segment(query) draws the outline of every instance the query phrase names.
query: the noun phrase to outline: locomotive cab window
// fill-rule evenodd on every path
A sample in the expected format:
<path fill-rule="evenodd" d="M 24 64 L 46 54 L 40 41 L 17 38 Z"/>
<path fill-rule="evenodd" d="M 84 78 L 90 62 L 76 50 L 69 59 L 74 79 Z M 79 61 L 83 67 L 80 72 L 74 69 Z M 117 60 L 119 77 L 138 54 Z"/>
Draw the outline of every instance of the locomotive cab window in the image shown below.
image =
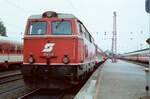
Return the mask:
<path fill-rule="evenodd" d="M 82 29 L 82 27 L 80 23 L 78 21 L 77 25 L 77 29 L 79 37 L 80 36 L 84 36 Z"/>
<path fill-rule="evenodd" d="M 55 35 L 71 35 L 72 31 L 71 22 L 70 21 L 66 21 L 63 20 L 59 21 L 53 21 L 52 24 L 52 34 Z"/>
<path fill-rule="evenodd" d="M 46 32 L 46 22 L 31 22 L 31 23 L 28 30 L 28 35 L 44 35 Z"/>

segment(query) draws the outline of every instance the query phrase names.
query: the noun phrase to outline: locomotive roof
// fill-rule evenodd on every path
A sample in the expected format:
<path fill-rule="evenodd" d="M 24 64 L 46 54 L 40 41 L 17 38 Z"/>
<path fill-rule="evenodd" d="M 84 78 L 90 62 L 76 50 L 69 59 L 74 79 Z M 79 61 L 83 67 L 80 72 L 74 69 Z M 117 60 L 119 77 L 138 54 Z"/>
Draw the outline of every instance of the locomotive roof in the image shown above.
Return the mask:
<path fill-rule="evenodd" d="M 72 14 L 61 13 L 57 13 L 59 19 L 60 18 L 74 18 L 79 19 L 76 17 Z M 39 15 L 32 15 L 28 18 L 31 19 L 37 19 L 42 18 L 42 14 L 37 14 Z"/>

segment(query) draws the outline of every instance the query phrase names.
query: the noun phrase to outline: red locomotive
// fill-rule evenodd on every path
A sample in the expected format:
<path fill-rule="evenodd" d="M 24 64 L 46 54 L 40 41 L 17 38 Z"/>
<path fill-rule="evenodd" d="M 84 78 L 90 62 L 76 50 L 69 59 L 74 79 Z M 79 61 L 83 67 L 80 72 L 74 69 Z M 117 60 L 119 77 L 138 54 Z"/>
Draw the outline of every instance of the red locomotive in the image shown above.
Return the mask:
<path fill-rule="evenodd" d="M 24 38 L 24 55 L 23 53 L 24 58 L 23 62 L 22 71 L 26 84 L 33 86 L 31 87 L 42 88 L 60 87 L 62 88 L 67 85 L 68 86 L 76 83 L 82 78 L 89 72 L 93 70 L 95 63 L 96 65 L 97 53 L 96 55 L 97 48 L 94 42 L 93 38 L 88 31 L 81 21 L 73 15 L 71 14 L 56 13 L 56 12 L 49 11 L 47 12 L 46 12 L 41 15 L 34 15 L 29 17 L 26 28 Z M 99 61 L 100 62 L 103 60 Z"/>
<path fill-rule="evenodd" d="M 148 64 L 149 60 L 149 55 L 148 57 L 149 53 L 149 48 L 144 49 L 140 50 L 139 50 L 127 53 L 121 56 L 121 59 L 131 60 L 132 61 L 136 61 Z"/>
<path fill-rule="evenodd" d="M 10 40 L 10 38 L 6 37 L 4 37 L 0 36 L 0 70 L 3 70 L 17 68 L 14 66 L 18 65 L 22 65 L 21 64 L 23 60 L 22 51 L 23 51 L 23 47 L 21 42 L 17 42 L 17 41 Z"/>

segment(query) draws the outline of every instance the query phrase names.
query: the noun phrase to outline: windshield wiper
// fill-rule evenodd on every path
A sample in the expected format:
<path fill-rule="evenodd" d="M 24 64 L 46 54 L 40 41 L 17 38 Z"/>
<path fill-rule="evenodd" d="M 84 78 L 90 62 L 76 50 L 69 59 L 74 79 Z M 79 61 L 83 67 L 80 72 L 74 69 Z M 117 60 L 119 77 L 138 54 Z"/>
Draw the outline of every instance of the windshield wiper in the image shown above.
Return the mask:
<path fill-rule="evenodd" d="M 63 23 L 64 19 L 63 19 L 56 25 L 56 29 Z"/>

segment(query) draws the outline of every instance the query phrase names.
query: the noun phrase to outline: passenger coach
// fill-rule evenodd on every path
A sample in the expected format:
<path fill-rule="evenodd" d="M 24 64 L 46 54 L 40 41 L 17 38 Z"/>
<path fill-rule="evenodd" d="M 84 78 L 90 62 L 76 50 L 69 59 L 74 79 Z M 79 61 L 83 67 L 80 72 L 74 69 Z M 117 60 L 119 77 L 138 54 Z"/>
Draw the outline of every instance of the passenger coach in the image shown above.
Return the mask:
<path fill-rule="evenodd" d="M 143 49 L 131 52 L 127 53 L 126 53 L 120 57 L 122 58 L 120 59 L 130 60 L 132 61 L 136 61 L 148 64 L 149 60 L 149 48 L 145 48 L 147 49 Z"/>
<path fill-rule="evenodd" d="M 22 72 L 24 76 L 25 81 L 29 84 L 33 86 L 34 86 L 33 80 L 36 81 L 36 87 L 42 87 L 47 88 L 53 86 L 65 86 L 63 82 L 64 81 L 66 85 L 71 84 L 73 84 L 78 81 L 82 78 L 89 72 L 93 70 L 94 66 L 96 63 L 97 58 L 96 53 L 96 47 L 94 43 L 94 40 L 86 28 L 80 20 L 73 15 L 71 14 L 65 14 L 48 11 L 49 12 L 46 12 L 41 15 L 36 15 L 30 16 L 28 20 L 24 37 L 24 57 L 22 69 Z M 45 81 L 49 84 L 45 84 L 44 80 L 48 80 L 49 81 Z M 58 82 L 55 80 L 60 80 L 61 82 L 62 83 Z"/>
<path fill-rule="evenodd" d="M 22 42 L 21 42 L 14 40 L 10 40 L 12 39 L 8 37 L 4 37 L 0 36 L 0 71 L 3 70 L 11 69 L 15 69 L 19 67 L 22 63 L 23 62 L 23 58 L 22 54 L 23 50 Z"/>

